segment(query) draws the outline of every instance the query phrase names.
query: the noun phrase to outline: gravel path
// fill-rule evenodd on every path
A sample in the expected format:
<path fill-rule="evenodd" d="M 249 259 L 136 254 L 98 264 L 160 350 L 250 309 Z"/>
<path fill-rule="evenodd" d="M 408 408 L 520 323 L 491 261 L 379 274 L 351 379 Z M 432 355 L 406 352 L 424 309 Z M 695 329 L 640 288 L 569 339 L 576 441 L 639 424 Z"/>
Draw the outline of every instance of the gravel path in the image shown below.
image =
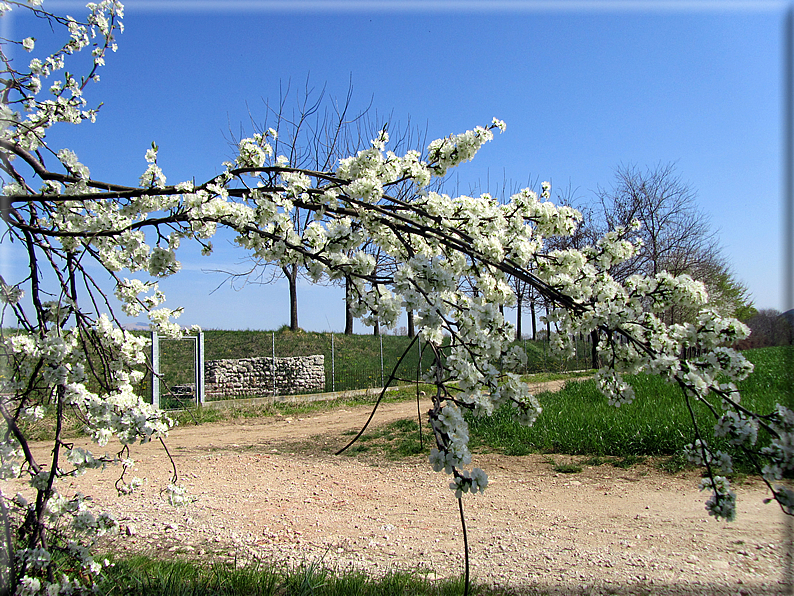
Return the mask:
<path fill-rule="evenodd" d="M 392 462 L 371 456 L 334 456 L 330 454 L 344 439 L 342 432 L 359 427 L 368 414 L 367 407 L 345 408 L 304 417 L 259 419 L 176 428 L 167 441 L 184 485 L 195 500 L 184 506 L 173 508 L 160 493 L 170 477 L 170 464 L 160 444 L 134 447 L 135 474 L 146 481 L 138 493 L 120 498 L 113 487 L 118 471 L 92 472 L 70 482 L 64 492 L 79 491 L 92 497 L 99 508 L 114 512 L 122 527 L 121 536 L 108 545 L 114 549 L 212 559 L 261 560 L 293 564 L 322 559 L 326 565 L 361 567 L 376 573 L 395 568 L 421 568 L 438 577 L 462 573 L 463 545 L 456 503 L 443 474 L 433 473 L 424 456 Z M 578 474 L 556 474 L 545 456 L 506 457 L 491 454 L 476 456 L 474 464 L 486 470 L 491 481 L 485 495 L 464 498 L 471 551 L 472 574 L 477 581 L 497 586 L 505 593 L 768 595 L 785 593 L 782 581 L 784 518 L 776 504 L 763 505 L 768 490 L 752 478 L 738 486 L 739 510 L 736 523 L 721 523 L 709 518 L 704 509 L 706 495 L 697 491 L 698 475 L 690 471 L 671 475 L 650 464 L 623 469 L 608 465 L 586 467 Z M 416 403 L 385 404 L 374 424 L 415 416 Z"/>

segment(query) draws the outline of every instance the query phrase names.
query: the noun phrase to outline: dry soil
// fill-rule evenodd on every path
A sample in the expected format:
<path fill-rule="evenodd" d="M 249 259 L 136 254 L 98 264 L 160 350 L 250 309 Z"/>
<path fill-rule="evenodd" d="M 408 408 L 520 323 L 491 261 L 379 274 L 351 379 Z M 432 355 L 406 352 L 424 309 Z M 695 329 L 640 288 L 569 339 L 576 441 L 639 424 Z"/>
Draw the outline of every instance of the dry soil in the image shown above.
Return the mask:
<path fill-rule="evenodd" d="M 79 491 L 91 497 L 98 508 L 112 511 L 121 524 L 121 534 L 105 546 L 118 550 L 204 559 L 262 560 L 292 565 L 319 561 L 338 568 L 352 566 L 379 573 L 398 568 L 422 569 L 435 578 L 462 573 L 463 541 L 457 505 L 445 475 L 433 472 L 424 456 L 393 461 L 369 455 L 333 456 L 333 451 L 368 417 L 368 406 L 340 408 L 303 416 L 252 419 L 175 428 L 166 442 L 192 502 L 179 508 L 169 504 L 162 492 L 172 472 L 168 457 L 159 443 L 134 447 L 135 471 L 145 484 L 135 495 L 118 496 L 114 486 L 118 469 L 90 473 L 66 483 L 63 492 Z M 777 505 L 762 503 L 770 494 L 758 479 L 747 479 L 738 486 L 739 504 L 736 522 L 717 522 L 706 514 L 697 471 L 663 472 L 651 461 L 625 469 L 610 465 L 584 466 L 580 473 L 556 474 L 546 455 L 511 457 L 489 454 L 476 456 L 474 464 L 486 470 L 491 481 L 485 495 L 464 497 L 473 578 L 504 593 L 768 595 L 786 593 L 782 575 L 786 522 Z M 415 402 L 382 405 L 373 425 L 417 415 Z"/>

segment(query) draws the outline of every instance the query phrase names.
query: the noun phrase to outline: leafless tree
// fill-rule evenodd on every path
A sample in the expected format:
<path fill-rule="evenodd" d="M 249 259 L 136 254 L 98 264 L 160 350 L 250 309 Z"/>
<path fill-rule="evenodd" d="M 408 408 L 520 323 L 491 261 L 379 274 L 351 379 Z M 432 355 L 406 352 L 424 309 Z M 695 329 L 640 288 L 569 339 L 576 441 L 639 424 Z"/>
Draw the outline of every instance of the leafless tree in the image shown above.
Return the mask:
<path fill-rule="evenodd" d="M 389 146 L 395 153 L 411 149 L 422 151 L 427 144 L 427 130 L 413 124 L 409 117 L 404 125 L 395 119 L 394 113 L 380 114 L 372 108 L 371 102 L 362 111 L 354 111 L 352 106 L 353 88 L 351 81 L 343 101 L 326 96 L 325 89 L 318 91 L 311 87 L 307 78 L 305 85 L 292 98 L 289 84 L 281 91 L 278 104 L 272 105 L 265 100 L 266 116 L 264 123 L 256 123 L 252 116 L 254 130 L 261 133 L 272 127 L 277 132 L 277 138 L 273 145 L 276 155 L 285 155 L 289 161 L 304 169 L 318 171 L 333 171 L 339 159 L 356 153 L 368 147 L 381 130 L 388 130 L 390 137 Z M 293 264 L 277 266 L 254 259 L 249 259 L 243 271 L 224 271 L 230 284 L 240 287 L 250 283 L 270 284 L 283 277 L 289 284 L 290 330 L 298 330 L 298 311 L 297 282 L 303 273 L 299 265 Z M 348 276 L 335 280 L 326 280 L 333 285 L 343 285 L 345 290 L 345 334 L 352 334 L 354 317 L 350 308 L 355 289 Z M 292 212 L 293 227 L 299 236 L 319 215 L 296 206 Z M 415 189 L 411 184 L 396 184 L 392 191 L 398 199 L 409 199 Z M 387 255 L 377 254 L 377 268 L 388 267 L 390 262 Z M 408 313 L 408 330 L 411 337 L 415 335 L 412 313 Z M 294 100 L 295 107 L 290 111 L 286 106 Z M 372 331 L 377 335 L 380 328 L 376 323 Z M 236 146 L 237 140 L 232 138 L 230 144 Z"/>
<path fill-rule="evenodd" d="M 633 165 L 622 165 L 616 169 L 614 182 L 610 188 L 598 188 L 592 209 L 588 215 L 592 220 L 585 226 L 600 236 L 605 232 L 630 225 L 633 220 L 638 220 L 643 224 L 637 235 L 644 243 L 635 257 L 617 266 L 611 272 L 619 281 L 633 274 L 655 275 L 665 270 L 673 275 L 687 274 L 704 283 L 717 302 L 720 285 L 725 285 L 726 279 L 735 287 L 742 286 L 733 277 L 722 253 L 717 234 L 712 228 L 708 216 L 698 208 L 696 191 L 676 173 L 675 164 L 660 164 L 655 167 L 642 170 Z M 671 308 L 667 315 L 669 322 L 681 321 L 690 314 Z M 730 304 L 723 304 L 727 314 L 734 314 Z"/>
<path fill-rule="evenodd" d="M 258 123 L 252 114 L 251 123 L 256 132 L 264 133 L 269 127 L 276 131 L 277 136 L 273 143 L 273 149 L 276 155 L 283 155 L 301 168 L 318 171 L 332 171 L 339 159 L 348 155 L 351 147 L 360 144 L 360 122 L 369 112 L 370 106 L 354 113 L 352 107 L 353 86 L 351 81 L 342 102 L 327 96 L 325 87 L 318 91 L 311 85 L 308 76 L 303 86 L 292 97 L 290 81 L 281 88 L 278 103 L 274 105 L 264 99 L 265 117 L 263 123 Z M 274 265 L 252 257 L 247 260 L 243 271 L 224 271 L 231 286 L 241 287 L 248 284 L 270 284 L 283 277 L 288 281 L 290 313 L 290 329 L 296 332 L 299 328 L 297 284 L 303 272 L 297 263 Z M 300 235 L 317 215 L 296 205 L 291 215 L 295 232 Z M 229 144 L 236 147 L 239 140 L 232 136 Z M 347 324 L 352 334 L 352 318 L 348 318 Z"/>

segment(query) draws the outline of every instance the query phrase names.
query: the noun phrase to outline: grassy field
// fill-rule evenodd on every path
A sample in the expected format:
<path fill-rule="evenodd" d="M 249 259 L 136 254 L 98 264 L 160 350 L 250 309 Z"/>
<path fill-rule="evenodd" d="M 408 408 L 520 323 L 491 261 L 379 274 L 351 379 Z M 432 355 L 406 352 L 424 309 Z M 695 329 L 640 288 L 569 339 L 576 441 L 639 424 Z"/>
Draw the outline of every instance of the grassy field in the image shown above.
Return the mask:
<path fill-rule="evenodd" d="M 606 398 L 598 392 L 593 380 L 571 380 L 558 393 L 538 393 L 543 410 L 533 427 L 525 427 L 514 421 L 510 408 L 499 410 L 491 417 L 468 416 L 472 450 L 517 455 L 537 453 L 587 456 L 592 464 L 608 462 L 629 466 L 647 456 L 675 456 L 667 463 L 674 468 L 683 466 L 682 449 L 694 439 L 691 418 L 679 388 L 665 383 L 656 376 L 641 375 L 631 379 L 637 394 L 636 402 L 617 408 L 608 405 Z M 791 404 L 789 366 L 794 348 L 764 348 L 747 351 L 746 355 L 756 366 L 755 372 L 740 385 L 743 405 L 763 413 L 772 412 L 777 403 Z M 395 458 L 421 453 L 419 446 L 419 427 L 415 420 L 402 420 L 366 433 L 346 454 L 351 455 L 369 453 Z M 694 408 L 700 428 L 710 435 L 715 419 L 705 406 L 698 404 Z M 752 470 L 740 454 L 734 454 L 737 471 L 748 472 Z M 716 447 L 731 452 L 731 448 L 722 439 L 708 441 Z M 428 432 L 425 427 L 425 446 Z"/>
<path fill-rule="evenodd" d="M 490 418 L 469 418 L 471 441 L 473 450 L 516 455 L 541 453 L 589 456 L 593 458 L 617 458 L 629 462 L 638 457 L 679 455 L 684 446 L 693 440 L 692 423 L 680 390 L 664 383 L 657 377 L 642 375 L 632 379 L 637 395 L 635 402 L 618 408 L 610 406 L 591 380 L 569 381 L 561 392 L 538 394 L 543 410 L 534 426 L 527 428 L 514 421 L 508 408 L 498 411 Z M 743 405 L 764 413 L 772 412 L 777 402 L 792 405 L 790 363 L 794 357 L 794 346 L 748 350 L 744 353 L 755 365 L 755 372 L 740 384 Z M 212 408 L 190 409 L 173 413 L 181 424 L 207 423 L 219 420 L 305 413 L 332 408 L 372 403 L 375 397 L 364 396 L 341 401 L 294 404 L 267 404 L 219 409 Z M 367 453 L 398 457 L 420 453 L 418 425 L 412 421 L 368 433 L 347 454 Z M 407 387 L 387 395 L 386 401 L 415 400 L 416 386 Z M 710 433 L 715 420 L 703 405 L 695 408 L 700 426 Z M 48 438 L 54 423 L 48 418 L 36 425 L 42 428 L 27 429 L 37 438 Z M 526 378 L 531 382 L 565 378 L 565 374 L 547 373 Z M 420 386 L 420 390 L 430 391 L 429 386 Z M 715 441 L 715 447 L 728 449 Z M 78 432 L 78 425 L 69 432 Z"/>
<path fill-rule="evenodd" d="M 691 418 L 679 388 L 665 383 L 658 377 L 641 375 L 631 379 L 637 395 L 634 403 L 617 408 L 608 405 L 606 398 L 597 391 L 594 380 L 570 381 L 559 393 L 545 393 L 537 395 L 544 410 L 533 427 L 524 427 L 515 422 L 507 409 L 500 410 L 490 418 L 473 418 L 469 419 L 472 442 L 477 448 L 492 450 L 509 455 L 521 455 L 534 452 L 579 455 L 629 457 L 679 454 L 683 447 L 694 439 Z M 777 403 L 789 403 L 791 399 L 788 367 L 793 347 L 750 350 L 744 353 L 755 365 L 755 373 L 739 385 L 743 404 L 753 410 L 769 414 Z M 704 405 L 698 404 L 695 408 L 698 424 L 710 434 L 715 421 Z M 713 446 L 729 451 L 723 440 L 713 440 Z"/>

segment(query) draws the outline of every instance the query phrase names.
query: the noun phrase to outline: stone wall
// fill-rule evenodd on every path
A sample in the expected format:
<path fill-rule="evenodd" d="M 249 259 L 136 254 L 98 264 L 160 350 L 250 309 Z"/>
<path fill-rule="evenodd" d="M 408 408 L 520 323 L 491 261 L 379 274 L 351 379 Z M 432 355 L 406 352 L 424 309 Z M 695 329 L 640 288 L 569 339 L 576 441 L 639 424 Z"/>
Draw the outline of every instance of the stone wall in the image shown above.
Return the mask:
<path fill-rule="evenodd" d="M 266 357 L 238 359 L 228 359 L 205 361 L 205 400 L 210 400 L 237 397 L 257 397 L 273 395 L 274 384 L 273 375 L 275 371 L 275 385 L 276 395 L 322 392 L 325 388 L 324 355 L 276 358 Z"/>

